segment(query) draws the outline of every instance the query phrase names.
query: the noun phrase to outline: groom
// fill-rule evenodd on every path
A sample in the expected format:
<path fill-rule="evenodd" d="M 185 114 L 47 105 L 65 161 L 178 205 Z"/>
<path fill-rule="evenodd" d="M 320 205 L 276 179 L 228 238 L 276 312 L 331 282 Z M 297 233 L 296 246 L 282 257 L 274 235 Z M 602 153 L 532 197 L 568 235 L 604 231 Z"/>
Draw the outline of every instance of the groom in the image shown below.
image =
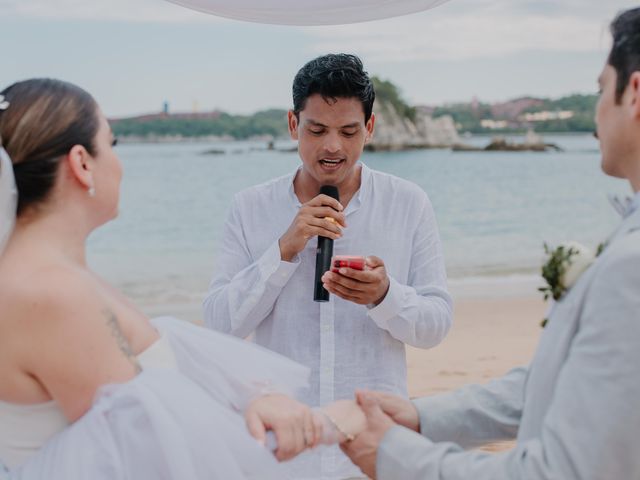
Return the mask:
<path fill-rule="evenodd" d="M 640 479 L 640 330 L 640 7 L 621 13 L 611 26 L 614 42 L 607 62 L 599 79 L 601 95 L 596 114 L 597 131 L 602 153 L 602 168 L 607 175 L 628 179 L 636 195 L 622 223 L 607 241 L 605 250 L 568 293 L 556 304 L 531 365 L 514 371 L 485 386 L 468 386 L 448 394 L 408 401 L 391 395 L 372 392 L 357 392 L 358 399 L 368 418 L 367 430 L 350 443 L 344 444 L 343 449 L 364 472 L 373 478 L 415 480 L 582 479 Z M 498 454 L 464 450 L 493 441 L 517 438 L 517 446 L 510 451 Z"/>

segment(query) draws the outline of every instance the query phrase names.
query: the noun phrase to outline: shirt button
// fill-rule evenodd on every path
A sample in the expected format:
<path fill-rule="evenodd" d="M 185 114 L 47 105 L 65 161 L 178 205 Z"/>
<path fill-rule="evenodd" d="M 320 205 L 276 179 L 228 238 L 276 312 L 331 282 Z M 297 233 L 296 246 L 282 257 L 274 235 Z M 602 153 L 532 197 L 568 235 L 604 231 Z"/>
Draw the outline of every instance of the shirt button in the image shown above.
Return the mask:
<path fill-rule="evenodd" d="M 326 324 L 325 324 L 321 326 L 321 330 L 324 332 L 329 332 L 331 329 L 330 325 Z"/>

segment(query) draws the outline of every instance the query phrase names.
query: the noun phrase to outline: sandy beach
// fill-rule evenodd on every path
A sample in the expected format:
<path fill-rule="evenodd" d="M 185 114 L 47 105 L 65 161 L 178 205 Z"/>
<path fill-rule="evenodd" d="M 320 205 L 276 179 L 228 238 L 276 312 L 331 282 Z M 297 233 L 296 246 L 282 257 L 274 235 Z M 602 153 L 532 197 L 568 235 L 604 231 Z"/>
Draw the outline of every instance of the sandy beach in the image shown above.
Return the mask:
<path fill-rule="evenodd" d="M 410 396 L 421 396 L 447 391 L 469 383 L 485 383 L 491 379 L 502 375 L 513 367 L 529 363 L 535 350 L 541 332 L 540 321 L 544 316 L 546 308 L 541 296 L 529 295 L 530 296 L 485 299 L 473 298 L 457 300 L 455 304 L 454 324 L 448 336 L 442 344 L 430 350 L 422 350 L 409 347 L 407 353 L 409 386 Z"/>
<path fill-rule="evenodd" d="M 465 282 L 453 285 L 451 289 L 454 300 L 454 325 L 444 342 L 433 349 L 425 350 L 407 347 L 408 378 L 409 392 L 412 397 L 442 393 L 470 383 L 484 383 L 502 375 L 514 367 L 529 364 L 542 331 L 540 323 L 547 309 L 541 295 L 536 293 L 537 279 L 529 277 L 524 279 L 497 279 L 493 281 Z M 201 324 L 201 313 L 199 304 L 148 306 L 145 310 L 149 315 L 170 314 Z M 513 442 L 499 442 L 482 448 L 487 451 L 501 451 L 513 447 Z"/>
<path fill-rule="evenodd" d="M 540 322 L 547 310 L 541 296 L 527 295 L 496 298 L 469 298 L 459 299 L 455 301 L 454 324 L 448 336 L 442 344 L 430 350 L 424 350 L 409 348 L 407 352 L 409 393 L 413 397 L 445 392 L 470 383 L 484 383 L 502 375 L 514 367 L 528 364 L 532 357 L 542 330 Z M 508 441 L 486 445 L 482 450 L 493 452 L 508 450 L 513 447 L 514 442 Z"/>
<path fill-rule="evenodd" d="M 536 288 L 540 284 L 537 278 L 530 276 L 518 278 L 500 278 L 478 281 L 452 282 L 451 291 L 454 298 L 454 324 L 448 336 L 442 344 L 430 350 L 425 350 L 407 347 L 409 392 L 411 396 L 421 396 L 447 391 L 468 383 L 484 383 L 491 379 L 502 375 L 513 367 L 529 363 L 541 332 L 540 322 L 545 314 L 546 306 Z M 146 305 L 142 308 L 148 316 L 169 315 L 201 324 L 202 313 L 200 303 L 187 303 Z"/>

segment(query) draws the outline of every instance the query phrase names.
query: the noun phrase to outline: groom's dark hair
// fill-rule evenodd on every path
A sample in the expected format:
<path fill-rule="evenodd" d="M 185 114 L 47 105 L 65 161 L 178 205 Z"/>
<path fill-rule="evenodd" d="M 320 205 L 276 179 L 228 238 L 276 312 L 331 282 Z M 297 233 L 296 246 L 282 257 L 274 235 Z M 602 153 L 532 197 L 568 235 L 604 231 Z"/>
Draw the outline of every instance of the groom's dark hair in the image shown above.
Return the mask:
<path fill-rule="evenodd" d="M 617 71 L 616 101 L 620 102 L 622 96 L 628 85 L 631 75 L 635 72 L 640 70 L 640 7 L 621 12 L 612 23 L 610 28 L 613 39 L 613 45 L 608 59 L 608 63 Z"/>
<path fill-rule="evenodd" d="M 372 113 L 375 94 L 373 83 L 368 74 L 364 69 L 362 62 L 357 56 L 343 53 L 325 55 L 310 61 L 302 67 L 294 78 L 293 87 L 293 111 L 297 118 L 300 112 L 305 108 L 307 99 L 314 94 L 320 94 L 325 101 L 332 102 L 339 98 L 355 98 L 359 100 L 363 107 L 366 123 L 370 118 Z"/>

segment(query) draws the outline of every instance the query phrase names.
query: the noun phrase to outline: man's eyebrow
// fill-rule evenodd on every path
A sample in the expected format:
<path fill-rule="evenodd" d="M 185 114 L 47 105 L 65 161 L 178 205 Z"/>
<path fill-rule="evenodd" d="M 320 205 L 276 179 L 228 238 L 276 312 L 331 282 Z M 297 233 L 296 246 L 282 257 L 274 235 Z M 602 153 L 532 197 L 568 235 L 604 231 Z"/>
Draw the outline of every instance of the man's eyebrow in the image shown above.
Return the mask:
<path fill-rule="evenodd" d="M 305 121 L 306 124 L 310 124 L 310 125 L 319 127 L 328 128 L 328 126 L 316 121 L 312 119 L 309 119 Z"/>
<path fill-rule="evenodd" d="M 316 121 L 312 119 L 306 119 L 305 124 L 313 126 L 325 128 L 329 128 L 328 126 L 320 122 Z M 360 126 L 360 122 L 352 122 L 354 123 L 347 124 L 340 127 L 338 128 L 342 129 L 359 128 Z"/>

